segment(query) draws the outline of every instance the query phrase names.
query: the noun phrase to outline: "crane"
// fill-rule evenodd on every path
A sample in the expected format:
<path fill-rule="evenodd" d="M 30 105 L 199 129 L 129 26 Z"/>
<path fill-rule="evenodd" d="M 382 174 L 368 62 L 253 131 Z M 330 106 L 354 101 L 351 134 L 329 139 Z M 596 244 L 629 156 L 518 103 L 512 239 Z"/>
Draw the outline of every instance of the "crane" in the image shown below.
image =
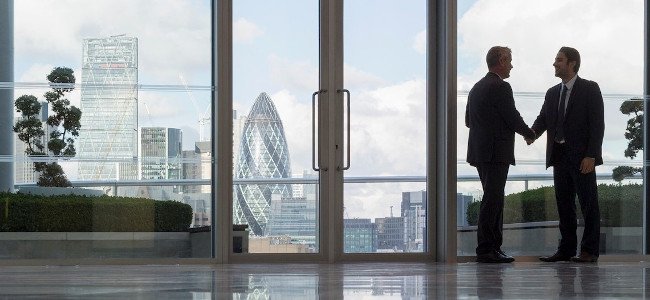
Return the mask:
<path fill-rule="evenodd" d="M 210 112 L 210 102 L 208 105 L 202 115 L 196 100 L 192 92 L 189 88 L 186 81 L 182 75 L 183 74 L 179 74 L 179 78 L 183 84 L 184 88 L 197 112 L 198 116 L 198 121 L 199 141 L 206 141 L 206 137 L 204 134 L 204 127 L 209 123 L 211 119 Z"/>

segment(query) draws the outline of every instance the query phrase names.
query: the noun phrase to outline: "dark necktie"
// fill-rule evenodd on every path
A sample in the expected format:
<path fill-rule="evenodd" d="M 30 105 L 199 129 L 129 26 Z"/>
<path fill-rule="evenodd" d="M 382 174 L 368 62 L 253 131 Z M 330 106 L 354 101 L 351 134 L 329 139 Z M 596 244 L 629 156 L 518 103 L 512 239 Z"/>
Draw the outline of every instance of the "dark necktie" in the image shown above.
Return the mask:
<path fill-rule="evenodd" d="M 555 141 L 558 142 L 563 141 L 565 137 L 564 134 L 564 128 L 563 124 L 565 119 L 565 112 L 567 89 L 566 85 L 562 84 L 561 88 L 562 90 L 560 98 L 560 103 L 558 109 L 558 113 L 556 125 Z"/>

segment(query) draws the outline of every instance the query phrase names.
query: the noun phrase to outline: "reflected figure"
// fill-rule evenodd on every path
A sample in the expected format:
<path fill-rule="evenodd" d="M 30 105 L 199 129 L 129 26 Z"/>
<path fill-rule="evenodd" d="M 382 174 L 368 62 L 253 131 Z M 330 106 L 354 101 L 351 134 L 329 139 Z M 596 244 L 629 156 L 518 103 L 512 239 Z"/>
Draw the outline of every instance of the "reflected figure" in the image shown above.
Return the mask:
<path fill-rule="evenodd" d="M 572 265 L 564 264 L 558 264 L 552 266 L 555 271 L 555 276 L 557 280 L 559 287 L 559 293 L 560 298 L 565 297 L 576 297 L 577 293 L 575 285 L 576 277 L 578 268 Z"/>
<path fill-rule="evenodd" d="M 511 268 L 511 265 L 497 264 L 492 265 L 478 265 L 476 270 L 477 284 L 477 295 L 479 299 L 503 299 L 503 278 L 505 275 L 505 270 Z"/>
<path fill-rule="evenodd" d="M 600 280 L 600 267 L 593 265 L 581 265 L 577 268 L 579 272 L 578 277 L 582 290 L 584 296 L 588 298 L 597 297 L 602 297 L 600 288 L 601 284 L 603 284 Z"/>

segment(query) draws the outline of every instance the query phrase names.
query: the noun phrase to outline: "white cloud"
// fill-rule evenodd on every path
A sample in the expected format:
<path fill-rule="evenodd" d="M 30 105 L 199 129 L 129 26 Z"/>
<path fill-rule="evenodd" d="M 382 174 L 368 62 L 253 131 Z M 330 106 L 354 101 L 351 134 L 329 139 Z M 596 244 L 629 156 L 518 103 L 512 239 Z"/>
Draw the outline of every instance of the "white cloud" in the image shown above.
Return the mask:
<path fill-rule="evenodd" d="M 426 89 L 424 80 L 411 80 L 371 90 L 357 92 L 352 95 L 351 114 L 351 163 L 356 167 L 349 172 L 354 175 L 424 175 L 426 165 L 425 161 L 426 137 Z"/>
<path fill-rule="evenodd" d="M 387 85 L 388 83 L 377 75 L 361 70 L 353 66 L 348 64 L 344 64 L 344 85 L 349 89 L 358 90 L 362 90 L 378 88 Z"/>
<path fill-rule="evenodd" d="M 308 91 L 314 91 L 318 89 L 318 68 L 314 63 L 307 61 L 295 61 L 272 54 L 268 58 L 269 69 L 270 71 L 269 77 L 277 86 L 291 90 Z"/>
<path fill-rule="evenodd" d="M 297 174 L 302 174 L 303 170 L 311 170 L 311 163 L 312 159 L 311 154 L 312 145 L 311 144 L 311 119 L 312 111 L 311 103 L 299 100 L 293 93 L 288 90 L 284 89 L 273 93 L 270 96 L 274 103 L 282 121 L 288 145 L 291 163 L 292 173 Z"/>
<path fill-rule="evenodd" d="M 155 3 L 144 1 L 114 0 L 74 1 L 56 1 L 34 0 L 32 1 L 15 1 L 15 51 L 16 59 L 24 63 L 64 65 L 76 69 L 80 69 L 83 39 L 124 34 L 138 38 L 139 46 L 139 72 L 141 83 L 156 84 L 178 84 L 178 73 L 195 74 L 202 72 L 208 75 L 203 77 L 188 78 L 191 84 L 208 84 L 211 57 L 210 27 L 210 12 L 204 7 L 205 3 L 193 1 L 160 0 Z"/>
<path fill-rule="evenodd" d="M 459 51 L 468 55 L 483 58 L 490 47 L 496 45 L 509 46 L 513 51 L 513 69 L 509 80 L 516 91 L 544 91 L 559 81 L 554 76 L 552 64 L 555 56 L 561 46 L 572 46 L 581 52 L 582 64 L 579 74 L 585 78 L 598 81 L 604 93 L 627 93 L 638 94 L 642 93 L 643 67 L 643 1 L 639 0 L 618 2 L 603 0 L 587 0 L 565 1 L 558 0 L 540 1 L 496 0 L 479 0 L 461 18 L 458 25 L 460 46 Z M 486 73 L 487 69 L 485 65 L 481 64 L 468 74 L 460 74 L 463 80 L 459 86 L 463 88 L 476 81 Z"/>
<path fill-rule="evenodd" d="M 423 30 L 416 35 L 414 39 L 413 45 L 413 49 L 417 52 L 421 54 L 426 54 L 426 32 L 427 31 Z"/>
<path fill-rule="evenodd" d="M 260 36 L 264 33 L 255 23 L 251 22 L 244 18 L 240 18 L 233 23 L 233 38 L 234 42 L 243 43 L 252 43 L 256 38 Z"/>

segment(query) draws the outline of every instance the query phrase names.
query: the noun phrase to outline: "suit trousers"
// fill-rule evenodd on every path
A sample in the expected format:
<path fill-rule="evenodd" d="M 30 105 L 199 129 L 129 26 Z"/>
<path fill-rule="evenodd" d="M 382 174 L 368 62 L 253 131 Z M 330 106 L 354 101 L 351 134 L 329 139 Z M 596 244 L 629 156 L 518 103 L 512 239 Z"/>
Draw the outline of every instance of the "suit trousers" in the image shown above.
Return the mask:
<path fill-rule="evenodd" d="M 556 200 L 559 217 L 559 227 L 561 235 L 561 239 L 557 251 L 571 257 L 576 254 L 577 242 L 577 223 L 575 199 L 577 193 L 584 221 L 584 229 L 580 249 L 581 251 L 585 251 L 594 256 L 599 256 L 600 230 L 600 214 L 598 202 L 597 186 L 596 175 L 595 171 L 583 175 L 580 170 L 580 162 L 576 158 L 572 159 L 564 144 L 554 143 L 552 160 L 554 168 L 553 173 Z"/>
<path fill-rule="evenodd" d="M 509 168 L 509 164 L 505 163 L 491 163 L 483 162 L 476 165 L 484 192 L 480 206 L 477 235 L 477 242 L 476 255 L 487 254 L 491 251 L 499 250 L 503 241 L 502 231 L 503 225 L 504 190 Z"/>

